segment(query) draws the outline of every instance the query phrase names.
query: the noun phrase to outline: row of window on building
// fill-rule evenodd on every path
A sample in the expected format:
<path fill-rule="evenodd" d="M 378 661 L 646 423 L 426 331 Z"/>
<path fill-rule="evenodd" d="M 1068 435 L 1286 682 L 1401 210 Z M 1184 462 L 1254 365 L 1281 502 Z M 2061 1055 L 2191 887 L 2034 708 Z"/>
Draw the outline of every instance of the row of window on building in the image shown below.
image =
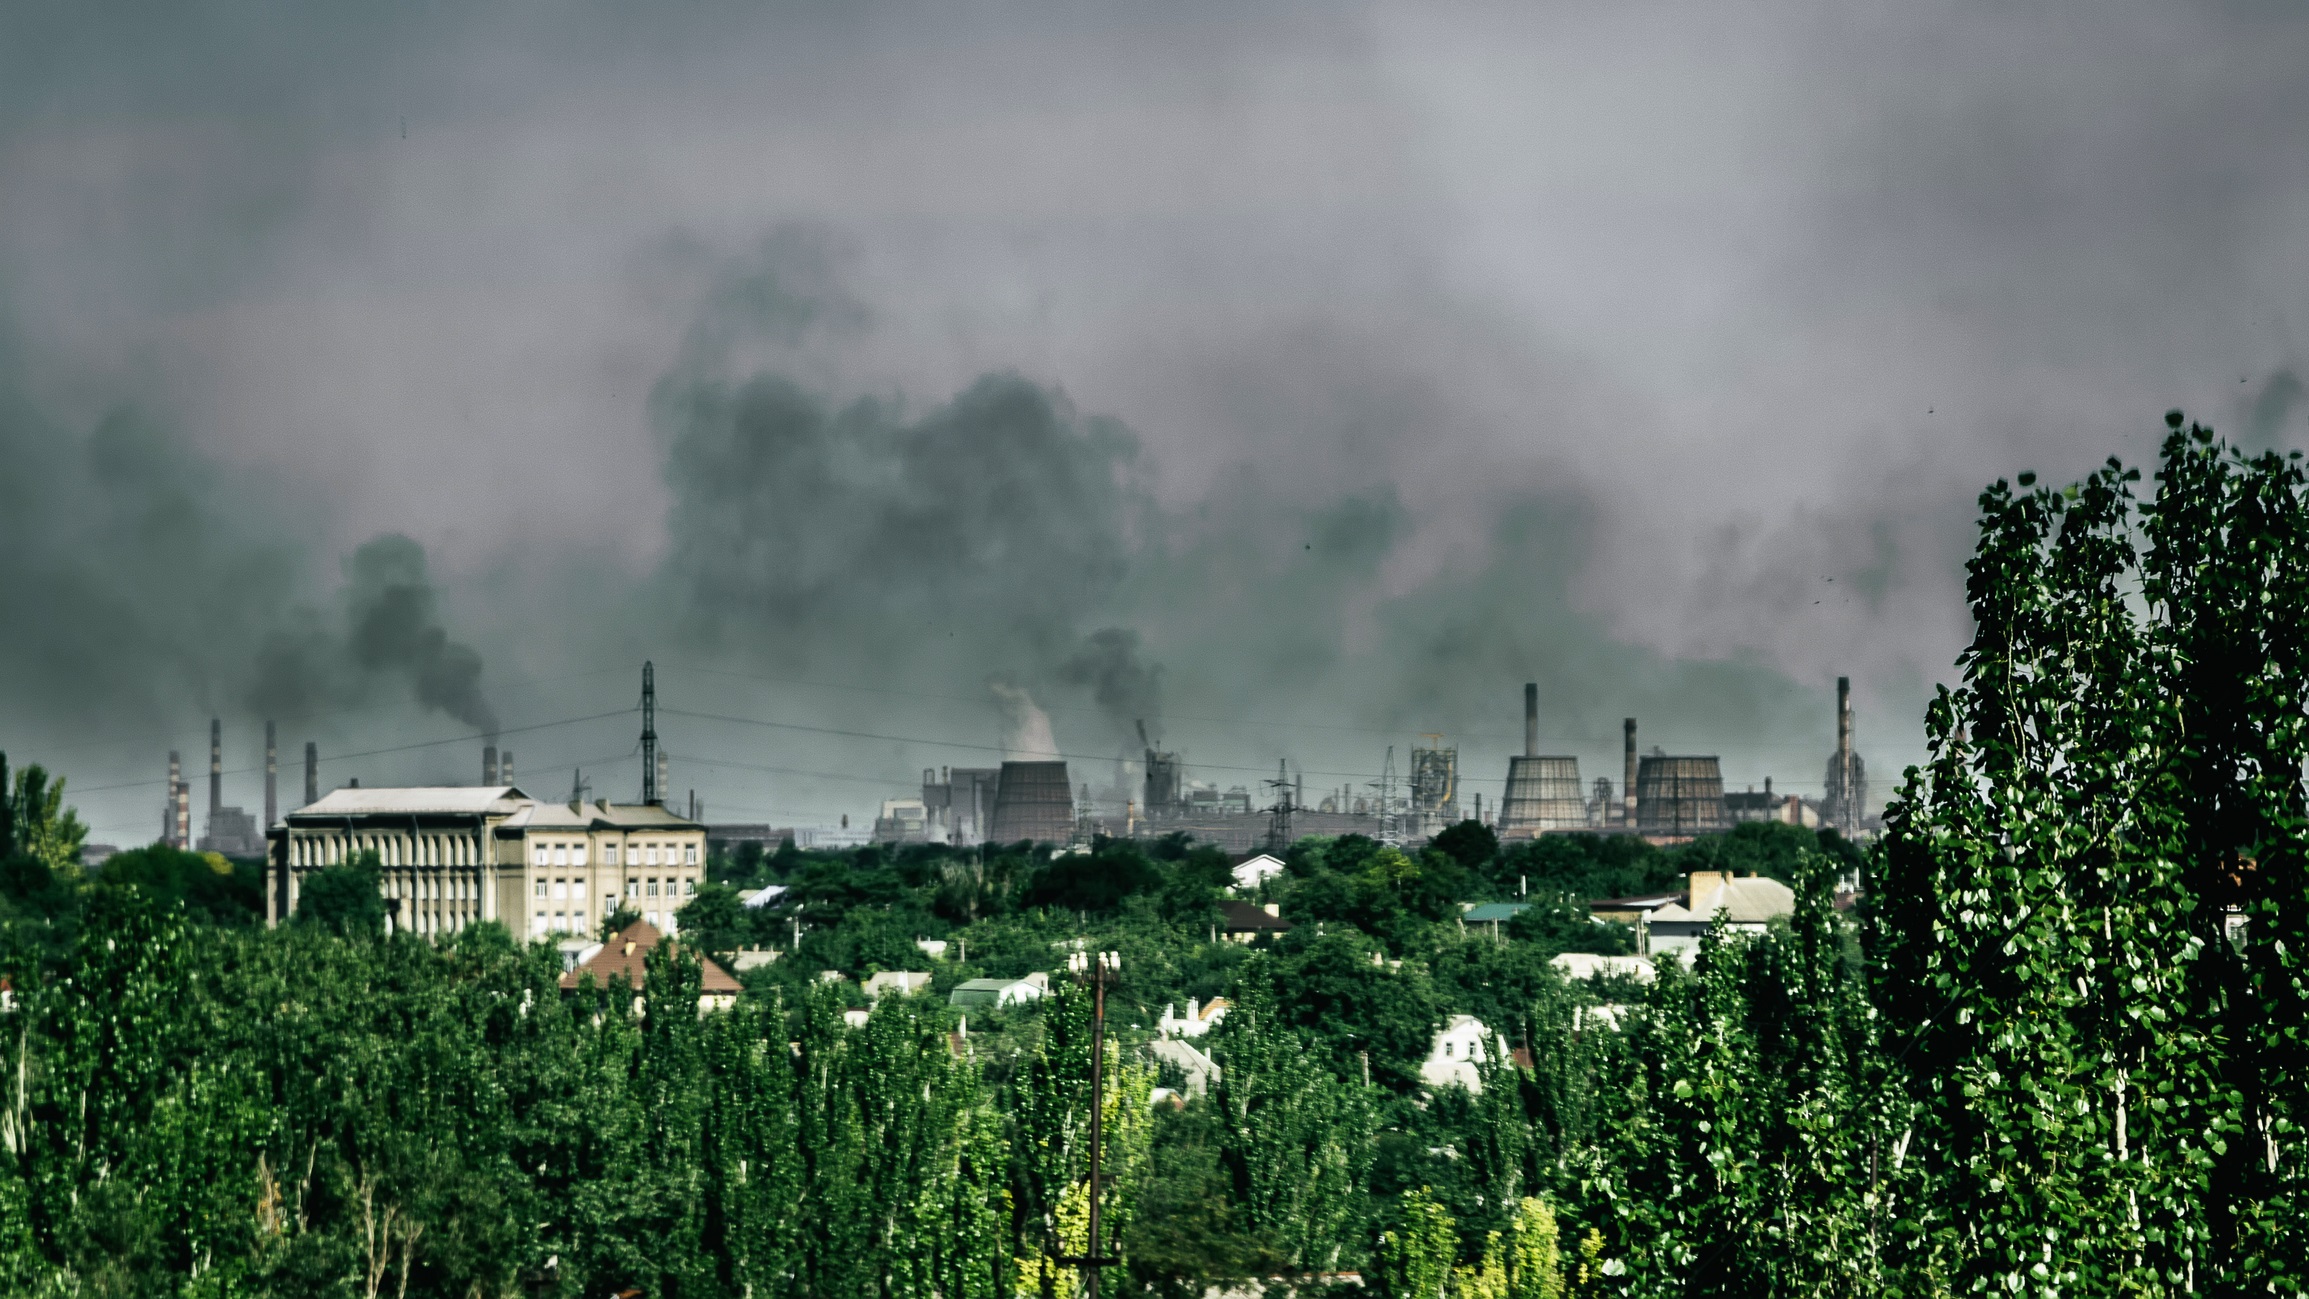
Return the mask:
<path fill-rule="evenodd" d="M 592 927 L 592 919 L 585 910 L 555 910 L 549 913 L 543 909 L 533 911 L 532 934 L 559 933 L 589 933 Z M 642 913 L 645 921 L 668 934 L 676 932 L 677 924 L 675 912 L 653 910 Z M 616 910 L 616 898 L 605 899 L 602 916 L 607 917 Z"/>
<path fill-rule="evenodd" d="M 697 865 L 699 848 L 694 844 L 628 844 L 623 847 L 623 866 Z M 588 864 L 588 846 L 584 841 L 551 843 L 539 841 L 533 844 L 534 864 L 540 866 L 583 866 Z M 620 865 L 618 844 L 603 844 L 600 850 L 601 864 L 611 866 Z"/>
<path fill-rule="evenodd" d="M 533 886 L 536 898 L 559 900 L 574 898 L 583 900 L 588 889 L 585 880 L 555 879 L 549 881 L 540 877 Z M 658 878 L 626 880 L 624 896 L 628 898 L 655 898 L 660 896 L 661 883 Z M 668 878 L 663 881 L 663 897 L 695 896 L 698 882 L 694 878 Z M 605 905 L 616 901 L 616 889 L 605 889 Z"/>

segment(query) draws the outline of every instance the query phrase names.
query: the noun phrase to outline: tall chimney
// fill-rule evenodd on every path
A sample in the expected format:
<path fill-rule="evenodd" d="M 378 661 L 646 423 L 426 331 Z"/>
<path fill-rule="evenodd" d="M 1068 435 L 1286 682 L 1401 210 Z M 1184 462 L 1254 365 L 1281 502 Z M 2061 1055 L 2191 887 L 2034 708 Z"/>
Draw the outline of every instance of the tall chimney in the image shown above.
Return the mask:
<path fill-rule="evenodd" d="M 181 764 L 179 752 L 172 749 L 169 753 L 167 785 L 164 800 L 162 841 L 172 847 L 177 846 L 177 810 L 179 790 L 181 783 Z"/>
<path fill-rule="evenodd" d="M 499 757 L 497 747 L 493 744 L 488 744 L 484 747 L 481 784 L 486 787 L 499 785 Z"/>
<path fill-rule="evenodd" d="M 1637 740 L 1637 719 L 1631 717 L 1624 720 L 1623 793 L 1624 822 L 1629 829 L 1634 829 L 1637 818 L 1637 797 L 1636 788 L 1638 769 Z"/>
<path fill-rule="evenodd" d="M 185 851 L 191 851 L 189 788 L 189 782 L 180 781 L 176 787 L 175 808 L 175 834 L 176 846 Z"/>
<path fill-rule="evenodd" d="M 278 819 L 277 790 L 277 752 L 275 723 L 269 719 L 265 725 L 265 800 L 264 804 L 265 826 L 268 830 Z"/>
<path fill-rule="evenodd" d="M 209 772 L 209 812 L 212 822 L 221 806 L 222 759 L 221 752 L 221 719 L 212 718 Z M 211 834 L 216 833 L 212 823 Z"/>
<path fill-rule="evenodd" d="M 498 762 L 498 775 L 495 784 L 512 785 L 514 778 L 513 756 L 510 749 L 499 751 Z"/>
<path fill-rule="evenodd" d="M 1852 751 L 1852 739 L 1853 721 L 1850 698 L 1850 685 L 1848 677 L 1840 676 L 1837 681 L 1838 740 L 1837 751 L 1840 758 L 1846 758 Z"/>
<path fill-rule="evenodd" d="M 643 801 L 646 806 L 659 804 L 664 786 L 663 756 L 658 752 L 654 723 L 655 709 L 654 664 L 645 660 L 642 695 L 642 733 Z"/>
<path fill-rule="evenodd" d="M 317 744 L 308 740 L 304 747 L 304 804 L 308 806 L 319 799 Z"/>
<path fill-rule="evenodd" d="M 1526 683 L 1524 690 L 1524 757 L 1537 757 L 1538 721 L 1538 692 L 1536 683 Z"/>
<path fill-rule="evenodd" d="M 656 749 L 655 760 L 656 787 L 659 801 L 662 802 L 666 794 L 670 792 L 669 756 L 666 750 L 661 746 Z"/>

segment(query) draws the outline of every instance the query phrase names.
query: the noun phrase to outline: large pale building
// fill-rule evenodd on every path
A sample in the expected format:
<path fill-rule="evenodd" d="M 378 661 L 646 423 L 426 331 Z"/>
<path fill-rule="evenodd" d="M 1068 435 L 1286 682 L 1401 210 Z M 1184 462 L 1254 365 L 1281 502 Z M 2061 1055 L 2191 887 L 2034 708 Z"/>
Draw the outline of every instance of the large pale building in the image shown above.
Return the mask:
<path fill-rule="evenodd" d="M 530 797 L 513 785 L 477 787 L 341 788 L 285 815 L 271 831 L 268 914 L 275 923 L 294 914 L 303 882 L 314 871 L 375 852 L 392 929 L 423 934 L 449 934 L 483 921 L 499 922 L 519 937 L 598 933 L 601 920 L 623 906 L 667 934 L 677 930 L 676 915 L 705 880 L 706 827 L 656 804 L 556 803 Z"/>

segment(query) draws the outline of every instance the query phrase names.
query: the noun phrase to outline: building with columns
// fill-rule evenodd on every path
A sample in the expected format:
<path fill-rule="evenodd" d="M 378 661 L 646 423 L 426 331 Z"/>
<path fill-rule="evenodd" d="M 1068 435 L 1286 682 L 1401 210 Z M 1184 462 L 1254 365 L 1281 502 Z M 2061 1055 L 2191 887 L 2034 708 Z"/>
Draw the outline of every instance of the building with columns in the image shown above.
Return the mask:
<path fill-rule="evenodd" d="M 557 803 L 534 799 L 512 785 L 475 787 L 341 788 L 285 815 L 270 831 L 269 920 L 276 924 L 295 913 L 302 882 L 311 872 L 375 852 L 392 929 L 429 935 L 453 933 L 482 921 L 496 921 L 521 938 L 593 933 L 622 904 L 664 932 L 676 931 L 676 914 L 705 880 L 705 827 L 658 804 Z"/>

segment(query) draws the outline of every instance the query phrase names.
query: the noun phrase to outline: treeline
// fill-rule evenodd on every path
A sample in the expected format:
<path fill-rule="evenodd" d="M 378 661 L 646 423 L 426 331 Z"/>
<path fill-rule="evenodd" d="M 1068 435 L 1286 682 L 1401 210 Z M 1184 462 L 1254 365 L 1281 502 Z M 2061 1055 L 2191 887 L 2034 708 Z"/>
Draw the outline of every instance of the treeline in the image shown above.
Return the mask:
<path fill-rule="evenodd" d="M 2175 416 L 2153 500 L 2117 465 L 2068 490 L 1999 483 L 1987 493 L 1970 585 L 1977 636 L 1928 717 L 1929 764 L 1911 772 L 1872 854 L 1785 827 L 1757 827 L 1672 851 L 1581 836 L 1505 847 L 1464 826 L 1414 854 L 1355 839 L 1301 842 L 1260 893 L 1294 928 L 1251 946 L 1218 933 L 1227 862 L 1181 843 L 1051 851 L 792 853 L 729 861 L 681 919 L 689 949 L 781 948 L 730 1013 L 697 1014 L 694 956 L 660 954 L 638 1014 L 626 989 L 560 992 L 555 954 L 487 926 L 438 944 L 385 936 L 358 906 L 266 931 L 229 906 L 235 867 L 174 854 L 92 874 L 21 851 L 54 831 L 19 824 L 0 874 L 0 966 L 13 985 L 0 1027 L 0 1282 L 27 1294 L 1057 1296 L 1078 1294 L 1070 1257 L 1115 1251 L 1104 1292 L 1184 1296 L 1258 1277 L 1309 1294 L 1349 1284 L 1386 1296 L 2300 1293 L 2304 1288 L 2304 1030 L 2309 1027 L 2309 799 L 2309 492 L 2297 457 L 2235 454 Z M 1788 880 L 1796 911 L 1763 934 L 1716 933 L 1653 982 L 1565 982 L 1548 962 L 1559 950 L 1624 951 L 1629 935 L 1585 916 L 1576 899 L 1665 887 L 1681 870 L 1732 866 Z M 1086 994 L 1060 977 L 1041 1003 L 958 1016 L 941 997 L 887 997 L 853 1028 L 859 975 L 930 968 L 940 992 L 973 975 L 1057 971 L 1081 948 L 1121 951 L 1103 1096 L 1090 1095 Z M 1162 1008 L 1191 996 L 1232 1002 L 1203 1045 L 1220 1068 L 1203 1094 L 1143 1050 Z M 1418 1066 L 1447 1015 L 1474 1014 L 1519 1053 L 1482 1062 L 1478 1089 L 1427 1086 Z M 1087 1240 L 1090 1124 L 1109 1151 L 1105 1243 Z M 1461 903 L 1522 897 L 1536 904 L 1498 931 L 1460 925 Z M 1859 868 L 1868 888 L 1857 910 L 1837 910 L 1836 883 Z M 743 907 L 740 888 L 786 884 L 776 906 Z"/>

